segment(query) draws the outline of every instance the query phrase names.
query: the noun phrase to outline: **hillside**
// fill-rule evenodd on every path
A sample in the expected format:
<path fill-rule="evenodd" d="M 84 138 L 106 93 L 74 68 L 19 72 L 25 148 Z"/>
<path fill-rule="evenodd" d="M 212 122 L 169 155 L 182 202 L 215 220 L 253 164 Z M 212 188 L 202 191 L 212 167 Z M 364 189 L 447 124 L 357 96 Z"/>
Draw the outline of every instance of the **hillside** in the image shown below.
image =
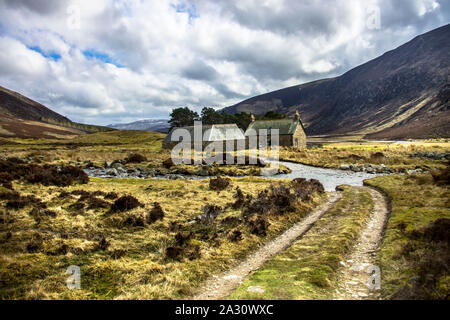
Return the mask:
<path fill-rule="evenodd" d="M 7 115 L 25 120 L 40 121 L 42 117 L 56 119 L 62 121 L 70 121 L 69 119 L 51 110 L 43 105 L 24 96 L 16 92 L 7 89 L 0 86 L 0 111 L 2 115 Z"/>
<path fill-rule="evenodd" d="M 94 132 L 112 130 L 108 128 L 88 125 L 76 123 L 65 117 L 53 111 L 45 106 L 18 93 L 0 86 L 0 137 L 38 138 L 56 138 L 61 139 L 74 137 L 78 135 Z"/>
<path fill-rule="evenodd" d="M 158 132 L 167 133 L 170 127 L 167 119 L 145 119 L 147 120 L 142 120 L 129 123 L 118 124 L 114 124 L 108 125 L 108 127 L 121 130 L 134 130 L 151 131 Z"/>
<path fill-rule="evenodd" d="M 224 109 L 227 113 L 247 112 L 262 114 L 270 110 L 292 114 L 298 109 L 310 135 L 333 135 L 362 134 L 372 138 L 385 138 L 383 139 L 446 137 L 450 136 L 450 111 L 448 107 L 448 94 L 450 63 L 450 41 L 450 24 L 417 37 L 405 44 L 336 78 L 325 79 L 283 89 L 254 97 Z"/>

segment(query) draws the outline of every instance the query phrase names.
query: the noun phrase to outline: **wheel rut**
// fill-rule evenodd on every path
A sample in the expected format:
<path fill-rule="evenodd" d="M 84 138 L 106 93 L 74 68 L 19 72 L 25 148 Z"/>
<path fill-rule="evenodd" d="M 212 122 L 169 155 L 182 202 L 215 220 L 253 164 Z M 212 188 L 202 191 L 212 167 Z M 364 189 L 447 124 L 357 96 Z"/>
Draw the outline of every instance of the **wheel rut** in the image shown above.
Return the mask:
<path fill-rule="evenodd" d="M 328 195 L 328 201 L 311 212 L 309 215 L 279 236 L 272 240 L 252 254 L 242 262 L 233 268 L 219 275 L 213 275 L 192 299 L 197 300 L 220 300 L 225 298 L 231 294 L 234 290 L 254 272 L 261 268 L 263 265 L 273 257 L 289 248 L 292 244 L 308 232 L 315 223 L 342 198 L 341 193 L 333 192 Z"/>

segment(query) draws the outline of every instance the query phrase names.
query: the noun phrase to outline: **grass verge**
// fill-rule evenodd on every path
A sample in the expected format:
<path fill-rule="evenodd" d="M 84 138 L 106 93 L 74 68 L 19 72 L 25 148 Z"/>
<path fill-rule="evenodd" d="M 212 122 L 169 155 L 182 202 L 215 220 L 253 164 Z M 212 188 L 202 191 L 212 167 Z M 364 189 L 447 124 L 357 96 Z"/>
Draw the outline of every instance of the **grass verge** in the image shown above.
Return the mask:
<path fill-rule="evenodd" d="M 450 238 L 450 192 L 447 185 L 437 185 L 431 175 L 419 175 L 403 176 L 399 175 L 379 177 L 366 181 L 368 185 L 379 188 L 391 199 L 392 212 L 387 227 L 379 256 L 382 273 L 382 296 L 386 299 L 448 299 L 450 290 L 450 248 L 449 244 Z"/>

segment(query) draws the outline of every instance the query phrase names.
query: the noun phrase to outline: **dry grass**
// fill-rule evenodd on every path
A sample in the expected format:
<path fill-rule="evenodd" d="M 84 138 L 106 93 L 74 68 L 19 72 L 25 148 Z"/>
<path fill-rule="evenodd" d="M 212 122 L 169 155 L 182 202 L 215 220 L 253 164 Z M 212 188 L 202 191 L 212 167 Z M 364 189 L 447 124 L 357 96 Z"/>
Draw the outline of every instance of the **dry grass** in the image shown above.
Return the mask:
<path fill-rule="evenodd" d="M 323 198 L 317 197 L 306 203 L 299 203 L 295 212 L 283 215 L 270 215 L 269 220 L 270 224 L 267 237 L 252 235 L 247 225 L 238 225 L 243 237 L 241 241 L 231 241 L 227 233 L 237 227 L 219 222 L 234 217 L 242 218 L 240 211 L 227 206 L 235 201 L 235 187 L 254 196 L 260 191 L 267 188 L 270 182 L 260 178 L 232 179 L 231 186 L 220 193 L 209 189 L 209 180 L 199 181 L 135 180 L 131 179 L 107 180 L 93 178 L 89 184 L 61 188 L 27 184 L 20 182 L 14 183 L 14 188 L 22 195 L 39 195 L 40 199 L 55 216 L 42 214 L 38 220 L 30 212 L 32 207 L 9 211 L 12 221 L 0 224 L 0 279 L 1 283 L 0 298 L 6 299 L 176 299 L 185 297 L 212 273 L 227 269 L 257 247 L 298 221 Z M 199 246 L 200 257 L 192 260 L 185 258 L 178 260 L 168 259 L 164 253 L 166 248 L 174 245 L 178 227 L 188 225 L 190 221 L 203 212 L 204 204 L 213 204 L 225 209 L 213 226 L 197 226 L 205 229 L 205 238 L 196 236 L 188 240 L 190 247 Z M 82 196 L 75 190 L 91 193 L 86 199 L 93 197 L 104 200 L 106 193 L 116 192 L 119 196 L 129 194 L 137 198 L 144 206 L 125 212 L 113 213 L 107 208 L 90 209 L 73 207 Z M 69 265 L 80 265 L 82 273 L 81 290 L 71 291 L 66 288 L 65 282 L 68 276 L 65 272 Z M 129 222 L 140 217 L 145 218 L 154 207 L 154 202 L 159 202 L 164 212 L 164 218 L 155 222 L 135 225 Z M 110 206 L 114 200 L 105 200 Z M 1 210 L 6 210 L 2 201 Z"/>
<path fill-rule="evenodd" d="M 438 168 L 444 168 L 446 164 L 442 161 L 423 158 L 413 158 L 409 155 L 419 152 L 432 152 L 441 153 L 450 152 L 450 143 L 446 142 L 429 142 L 423 141 L 410 144 L 372 143 L 367 143 L 363 142 L 357 143 L 329 143 L 325 144 L 320 148 L 314 148 L 306 150 L 296 150 L 292 148 L 281 148 L 280 153 L 280 159 L 288 161 L 292 161 L 314 166 L 330 168 L 338 168 L 342 165 L 371 163 L 377 165 L 384 164 L 396 172 L 402 172 L 419 168 L 426 170 Z"/>

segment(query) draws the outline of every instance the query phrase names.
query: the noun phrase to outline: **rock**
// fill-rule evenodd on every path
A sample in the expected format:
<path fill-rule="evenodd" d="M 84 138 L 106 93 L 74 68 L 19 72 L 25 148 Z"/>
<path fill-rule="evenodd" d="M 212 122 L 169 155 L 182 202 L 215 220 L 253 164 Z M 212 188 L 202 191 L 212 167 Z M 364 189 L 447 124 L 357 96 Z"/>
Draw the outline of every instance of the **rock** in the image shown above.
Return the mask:
<path fill-rule="evenodd" d="M 113 168 L 109 170 L 106 172 L 107 175 L 112 176 L 118 176 L 118 172 L 117 169 Z"/>
<path fill-rule="evenodd" d="M 342 170 L 350 170 L 350 165 L 341 165 L 340 168 Z"/>
<path fill-rule="evenodd" d="M 263 293 L 266 291 L 260 286 L 252 286 L 248 287 L 247 291 L 249 292 L 258 293 Z"/>
<path fill-rule="evenodd" d="M 112 164 L 112 162 L 105 161 L 104 164 L 104 168 L 110 168 Z"/>
<path fill-rule="evenodd" d="M 199 176 L 209 176 L 209 172 L 208 167 L 204 166 L 202 166 L 195 174 Z"/>
<path fill-rule="evenodd" d="M 268 164 L 268 162 L 264 159 L 260 157 L 259 159 L 258 157 L 258 165 L 263 166 L 267 166 Z"/>
<path fill-rule="evenodd" d="M 84 162 L 83 160 L 83 164 L 85 168 L 90 168 L 95 167 L 94 163 L 93 162 L 89 160 L 85 160 Z"/>
<path fill-rule="evenodd" d="M 361 297 L 368 297 L 368 295 L 366 293 L 362 292 L 358 292 L 358 296 Z"/>
<path fill-rule="evenodd" d="M 228 275 L 223 277 L 225 278 L 223 279 L 228 280 L 238 280 L 242 279 L 242 277 L 237 275 Z"/>
<path fill-rule="evenodd" d="M 121 163 L 117 162 L 113 163 L 110 167 L 111 167 L 115 169 L 123 168 L 123 165 Z"/>

